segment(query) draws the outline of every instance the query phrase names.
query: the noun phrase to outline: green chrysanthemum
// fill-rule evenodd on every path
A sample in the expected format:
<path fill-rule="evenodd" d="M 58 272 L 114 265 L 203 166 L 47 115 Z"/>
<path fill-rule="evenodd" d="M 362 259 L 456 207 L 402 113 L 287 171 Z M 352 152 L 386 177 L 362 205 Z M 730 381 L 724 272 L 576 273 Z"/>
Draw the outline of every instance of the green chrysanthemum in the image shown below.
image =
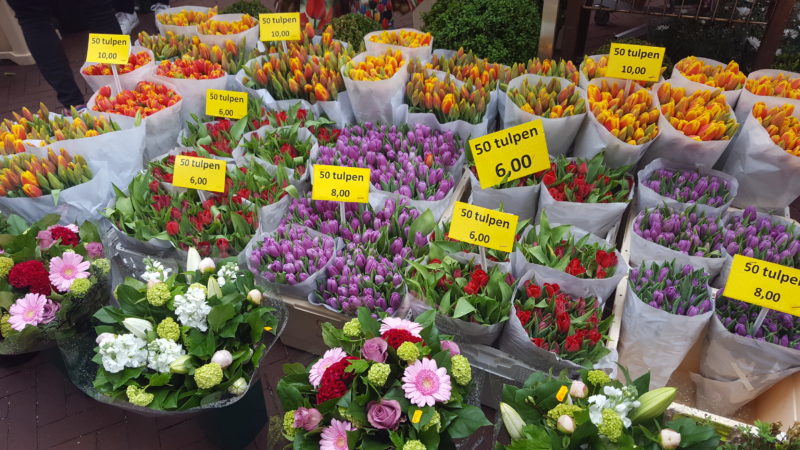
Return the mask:
<path fill-rule="evenodd" d="M 615 442 L 622 436 L 623 426 L 623 422 L 619 415 L 611 408 L 605 408 L 602 412 L 602 423 L 598 426 L 598 430 L 601 434 L 606 436 L 611 442 Z"/>
<path fill-rule="evenodd" d="M 14 265 L 13 259 L 6 257 L 0 257 L 0 278 L 5 278 L 11 269 Z"/>
<path fill-rule="evenodd" d="M 554 427 L 557 421 L 560 416 L 565 415 L 574 418 L 574 414 L 582 410 L 580 406 L 572 404 L 560 403 L 547 412 L 547 422 L 549 426 Z"/>
<path fill-rule="evenodd" d="M 456 355 L 451 358 L 451 364 L 452 374 L 457 383 L 463 386 L 465 386 L 469 384 L 471 380 L 471 366 L 467 358 L 462 355 Z"/>
<path fill-rule="evenodd" d="M 108 274 L 110 270 L 110 261 L 105 258 L 101 258 L 92 260 L 91 265 L 96 268 L 104 275 Z"/>
<path fill-rule="evenodd" d="M 611 381 L 610 377 L 604 371 L 600 370 L 590 370 L 587 375 L 587 381 L 591 384 L 598 387 L 607 385 Z"/>
<path fill-rule="evenodd" d="M 126 389 L 126 394 L 128 398 L 129 402 L 135 405 L 144 407 L 148 405 L 152 402 L 154 398 L 154 394 L 146 392 L 145 388 L 137 387 L 133 385 L 129 385 Z"/>
<path fill-rule="evenodd" d="M 84 297 L 89 290 L 92 286 L 92 282 L 88 279 L 84 278 L 75 279 L 69 289 L 70 293 L 77 297 Z"/>
<path fill-rule="evenodd" d="M 418 440 L 409 440 L 411 441 L 406 441 L 403 446 L 403 450 L 426 450 L 426 448 L 425 444 Z"/>
<path fill-rule="evenodd" d="M 403 360 L 410 363 L 415 361 L 419 358 L 420 354 L 419 349 L 416 344 L 407 341 L 403 343 L 398 347 L 397 352 L 398 357 Z"/>
<path fill-rule="evenodd" d="M 390 373 L 391 373 L 391 369 L 389 365 L 384 363 L 374 363 L 369 369 L 367 376 L 368 381 L 374 386 L 379 387 L 383 386 L 386 382 Z"/>
<path fill-rule="evenodd" d="M 208 363 L 196 369 L 194 376 L 195 382 L 200 389 L 209 389 L 219 384 L 223 378 L 223 372 L 221 366 L 215 363 Z"/>
<path fill-rule="evenodd" d="M 157 334 L 160 338 L 168 339 L 173 341 L 177 341 L 180 337 L 181 332 L 179 324 L 171 317 L 167 317 L 160 322 L 157 326 L 156 330 Z"/>
<path fill-rule="evenodd" d="M 10 314 L 6 313 L 0 316 L 0 334 L 3 338 L 7 338 L 17 332 L 11 326 L 9 322 Z"/>
<path fill-rule="evenodd" d="M 294 427 L 294 420 L 295 410 L 286 411 L 283 418 L 283 428 L 284 434 L 287 438 L 289 440 L 293 439 L 296 431 Z"/>
<path fill-rule="evenodd" d="M 162 306 L 168 302 L 172 298 L 171 294 L 168 284 L 161 282 L 159 282 L 147 289 L 146 296 L 148 303 L 154 306 L 158 307 Z"/>
<path fill-rule="evenodd" d="M 357 318 L 355 318 L 345 323 L 342 329 L 345 336 L 353 338 L 361 336 L 361 328 L 360 323 Z"/>

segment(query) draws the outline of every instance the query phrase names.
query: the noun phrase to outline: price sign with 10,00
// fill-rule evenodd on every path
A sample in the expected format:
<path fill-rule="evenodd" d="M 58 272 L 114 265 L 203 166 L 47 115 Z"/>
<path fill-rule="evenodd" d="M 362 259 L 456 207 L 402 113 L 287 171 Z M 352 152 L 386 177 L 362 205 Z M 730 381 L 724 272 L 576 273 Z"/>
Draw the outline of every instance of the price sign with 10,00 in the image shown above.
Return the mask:
<path fill-rule="evenodd" d="M 301 39 L 300 22 L 300 16 L 298 11 L 293 13 L 277 13 L 259 14 L 260 36 L 260 41 L 296 41 Z"/>
<path fill-rule="evenodd" d="M 181 155 L 175 157 L 173 177 L 173 186 L 217 192 L 224 192 L 225 188 L 226 169 L 227 161 L 207 158 L 192 157 Z"/>
<path fill-rule="evenodd" d="M 130 52 L 130 35 L 104 34 L 100 34 L 90 33 L 86 61 L 94 63 L 117 64 L 127 64 Z"/>
<path fill-rule="evenodd" d="M 506 181 L 510 181 L 548 169 L 550 165 L 547 144 L 541 119 L 539 119 L 480 137 L 471 139 L 469 143 L 481 188 L 486 189 Z"/>
<path fill-rule="evenodd" d="M 248 94 L 244 92 L 222 90 L 206 89 L 206 104 L 205 113 L 209 116 L 230 118 L 237 120 L 243 117 L 247 114 L 247 108 Z"/>
<path fill-rule="evenodd" d="M 800 270 L 793 268 L 741 255 L 735 255 L 724 291 L 724 296 L 793 315 L 800 316 Z"/>
<path fill-rule="evenodd" d="M 661 75 L 662 63 L 665 52 L 665 47 L 659 47 L 625 44 L 612 43 L 609 55 L 608 64 L 606 71 L 606 77 L 653 82 L 657 81 Z"/>
<path fill-rule="evenodd" d="M 313 168 L 312 191 L 312 200 L 318 200 L 365 203 L 369 201 L 370 175 L 370 169 L 364 168 L 347 167 L 315 164 Z"/>
<path fill-rule="evenodd" d="M 506 252 L 512 252 L 518 221 L 518 216 L 461 202 L 456 202 L 453 211 L 453 215 L 448 236 L 453 239 L 481 246 Z"/>

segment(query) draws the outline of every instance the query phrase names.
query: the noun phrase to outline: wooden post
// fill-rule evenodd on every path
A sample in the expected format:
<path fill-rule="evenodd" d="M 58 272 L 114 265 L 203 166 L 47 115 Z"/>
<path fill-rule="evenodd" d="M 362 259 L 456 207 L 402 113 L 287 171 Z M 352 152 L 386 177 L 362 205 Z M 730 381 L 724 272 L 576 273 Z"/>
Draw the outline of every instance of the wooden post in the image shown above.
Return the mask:
<path fill-rule="evenodd" d="M 791 0 L 774 0 L 768 20 L 765 33 L 758 49 L 754 64 L 754 69 L 761 69 L 768 68 L 774 60 L 775 54 L 778 49 L 786 27 L 792 14 L 795 1 Z"/>
<path fill-rule="evenodd" d="M 566 59 L 581 60 L 585 50 L 585 44 L 591 11 L 583 8 L 584 4 L 591 4 L 591 0 L 582 1 L 578 0 L 567 1 L 566 17 L 563 32 L 563 36 L 564 42 L 561 48 L 561 57 Z"/>

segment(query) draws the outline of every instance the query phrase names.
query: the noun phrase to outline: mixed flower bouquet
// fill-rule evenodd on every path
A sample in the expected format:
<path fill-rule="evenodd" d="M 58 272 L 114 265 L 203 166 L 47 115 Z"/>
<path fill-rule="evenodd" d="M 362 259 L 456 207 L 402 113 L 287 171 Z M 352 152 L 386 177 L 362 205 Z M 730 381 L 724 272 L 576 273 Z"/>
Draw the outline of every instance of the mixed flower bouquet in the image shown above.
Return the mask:
<path fill-rule="evenodd" d="M 373 319 L 367 310 L 360 309 L 357 318 L 347 322 L 341 330 L 327 323 L 323 324 L 323 338 L 332 348 L 306 370 L 299 364 L 284 365 L 284 378 L 279 381 L 277 391 L 286 412 L 284 416 L 284 434 L 296 448 L 349 449 L 392 447 L 407 450 L 422 450 L 428 448 L 452 448 L 455 440 L 467 438 L 479 428 L 490 424 L 480 409 L 467 403 L 475 388 L 471 383 L 472 371 L 469 361 L 461 354 L 457 344 L 440 335 L 434 325 L 434 312 L 424 313 L 414 321 L 397 318 Z"/>
<path fill-rule="evenodd" d="M 570 449 L 585 448 L 673 448 L 716 449 L 721 440 L 712 426 L 699 424 L 690 418 L 667 419 L 665 413 L 677 393 L 671 386 L 649 391 L 649 373 L 633 381 L 626 375 L 626 384 L 613 380 L 604 372 L 597 370 L 582 370 L 578 380 L 570 380 L 564 372 L 557 377 L 540 372 L 530 376 L 521 388 L 505 385 L 500 409 L 504 426 L 511 439 L 508 449 L 529 448 Z"/>
<path fill-rule="evenodd" d="M 242 396 L 246 392 L 266 350 L 267 332 L 274 332 L 278 322 L 274 309 L 263 304 L 263 295 L 254 285 L 252 274 L 241 270 L 235 261 L 221 261 L 218 266 L 209 258 L 201 260 L 197 252 L 190 252 L 186 272 L 170 275 L 170 270 L 154 260 L 146 259 L 146 270 L 139 279 L 128 278 L 114 290 L 120 307 L 105 307 L 94 315 L 103 324 L 96 327 L 97 345 L 92 361 L 98 366 L 93 385 L 97 392 L 114 400 L 125 400 L 135 406 L 167 411 L 192 409 Z"/>
<path fill-rule="evenodd" d="M 86 325 L 90 316 L 107 302 L 109 295 L 107 281 L 110 263 L 104 256 L 104 250 L 97 228 L 88 221 L 79 227 L 73 224 L 57 225 L 59 215 L 49 215 L 29 226 L 18 216 L 3 217 L 0 226 L 0 274 L 0 354 L 15 354 L 39 350 L 52 341 L 66 339 Z"/>

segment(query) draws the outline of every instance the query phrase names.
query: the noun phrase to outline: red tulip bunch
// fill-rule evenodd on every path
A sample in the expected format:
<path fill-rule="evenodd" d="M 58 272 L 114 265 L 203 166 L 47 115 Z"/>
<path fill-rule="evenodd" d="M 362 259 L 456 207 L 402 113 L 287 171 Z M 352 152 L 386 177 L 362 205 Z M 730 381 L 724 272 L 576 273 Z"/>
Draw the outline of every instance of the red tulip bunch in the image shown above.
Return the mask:
<path fill-rule="evenodd" d="M 633 178 L 628 172 L 631 166 L 625 166 L 615 169 L 605 166 L 602 151 L 590 160 L 581 159 L 571 160 L 561 156 L 551 163 L 551 168 L 543 175 L 542 180 L 551 196 L 556 200 L 583 203 L 596 203 L 627 202 L 633 185 Z"/>
<path fill-rule="evenodd" d="M 127 64 L 121 65 L 117 65 L 117 73 L 121 75 L 135 70 L 152 61 L 152 59 L 148 53 L 144 51 L 134 53 L 130 53 Z M 88 75 L 112 75 L 113 73 L 110 64 L 94 64 L 83 69 L 81 73 Z"/>
<path fill-rule="evenodd" d="M 95 105 L 91 108 L 96 111 L 118 114 L 133 117 L 140 116 L 144 118 L 178 103 L 182 98 L 179 94 L 163 85 L 147 81 L 140 81 L 134 90 L 124 90 L 112 98 L 110 86 L 104 86 L 100 88 L 95 99 Z"/>
<path fill-rule="evenodd" d="M 166 60 L 161 62 L 155 71 L 157 75 L 178 79 L 215 79 L 227 75 L 220 64 L 212 62 L 206 59 L 193 59 L 187 56 L 183 56 L 182 58 L 174 60 Z"/>

